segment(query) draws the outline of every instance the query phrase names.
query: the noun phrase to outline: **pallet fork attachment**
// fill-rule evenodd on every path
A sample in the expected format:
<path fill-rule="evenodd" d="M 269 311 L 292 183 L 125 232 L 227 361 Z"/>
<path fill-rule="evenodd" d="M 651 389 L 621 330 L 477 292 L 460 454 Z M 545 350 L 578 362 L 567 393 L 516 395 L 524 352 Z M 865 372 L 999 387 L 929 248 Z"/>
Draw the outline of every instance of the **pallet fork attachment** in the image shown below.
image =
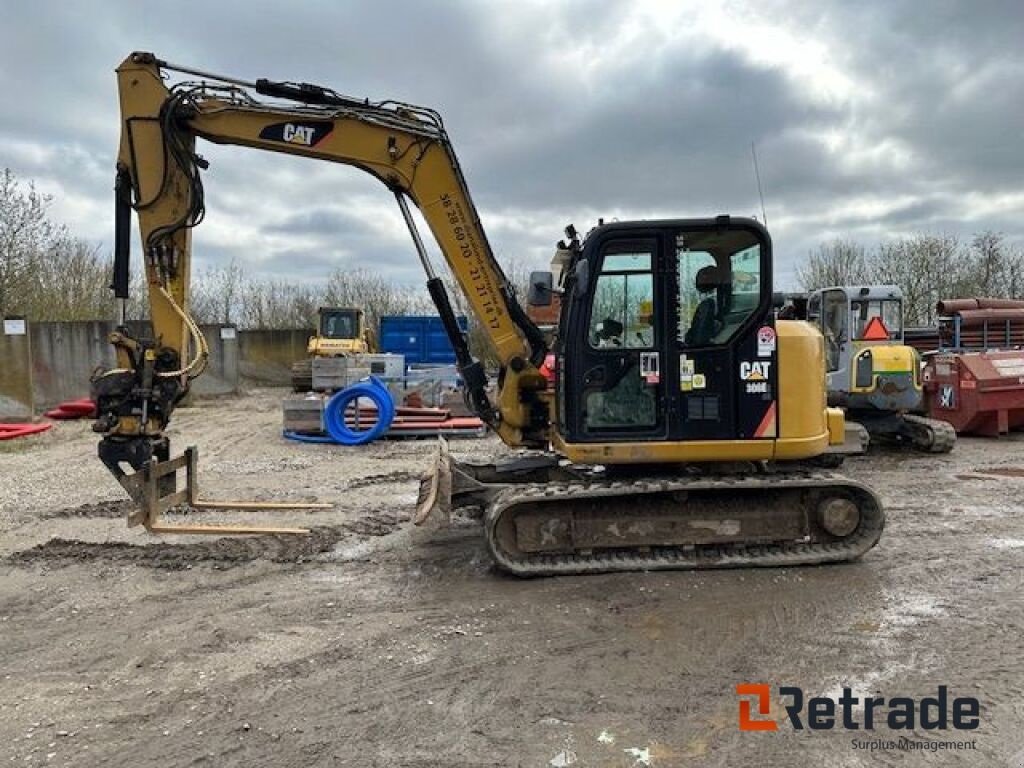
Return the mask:
<path fill-rule="evenodd" d="M 334 506 L 326 503 L 304 502 L 215 501 L 199 499 L 197 481 L 198 447 L 190 446 L 182 454 L 173 458 L 162 460 L 154 456 L 137 471 L 130 474 L 119 468 L 114 475 L 138 506 L 127 518 L 128 527 L 143 525 L 150 533 L 200 534 L 223 535 L 269 534 L 301 535 L 310 533 L 308 528 L 268 526 L 245 526 L 213 523 L 203 524 L 166 523 L 162 514 L 175 507 L 186 506 L 192 510 L 221 509 L 246 511 L 328 509 Z M 176 481 L 178 470 L 185 470 L 185 487 L 179 490 Z"/>

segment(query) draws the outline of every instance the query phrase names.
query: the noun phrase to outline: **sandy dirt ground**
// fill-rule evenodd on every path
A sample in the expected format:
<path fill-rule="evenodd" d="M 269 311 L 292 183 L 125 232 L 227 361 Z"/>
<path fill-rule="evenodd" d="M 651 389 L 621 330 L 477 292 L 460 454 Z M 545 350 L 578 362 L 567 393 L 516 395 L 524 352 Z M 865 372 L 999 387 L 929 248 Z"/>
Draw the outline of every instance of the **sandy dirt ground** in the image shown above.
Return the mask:
<path fill-rule="evenodd" d="M 95 458 L 95 438 L 85 422 L 58 424 L 49 434 L 0 448 L 0 765 L 35 766 L 569 766 L 1018 766 L 1024 749 L 1024 589 L 1024 453 L 1021 439 L 963 439 L 950 456 L 927 457 L 889 452 L 849 461 L 842 471 L 873 486 L 885 500 L 889 521 L 880 545 L 854 565 L 763 570 L 642 573 L 518 580 L 493 570 L 475 523 L 415 529 L 409 519 L 432 446 L 429 442 L 383 442 L 363 449 L 301 445 L 280 438 L 280 389 L 179 409 L 171 433 L 178 446 L 198 444 L 204 493 L 211 498 L 316 499 L 336 503 L 330 512 L 253 514 L 241 520 L 309 525 L 311 537 L 220 539 L 151 536 L 125 527 L 123 493 Z M 981 725 L 971 732 L 915 730 L 905 735 L 919 744 L 973 739 L 970 753 L 855 749 L 852 739 L 896 738 L 900 731 L 793 731 L 775 700 L 776 732 L 739 732 L 735 686 L 743 681 L 798 686 L 808 695 L 909 696 L 933 696 L 939 685 L 981 701 Z M 454 455 L 478 456 L 502 451 L 495 439 L 454 442 Z"/>

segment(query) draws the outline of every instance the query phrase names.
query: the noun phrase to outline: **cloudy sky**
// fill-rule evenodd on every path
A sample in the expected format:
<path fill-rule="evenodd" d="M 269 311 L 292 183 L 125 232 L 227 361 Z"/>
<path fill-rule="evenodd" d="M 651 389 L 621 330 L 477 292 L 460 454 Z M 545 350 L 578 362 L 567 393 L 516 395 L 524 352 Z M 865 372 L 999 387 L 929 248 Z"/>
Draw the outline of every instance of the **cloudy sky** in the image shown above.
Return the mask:
<path fill-rule="evenodd" d="M 108 247 L 112 240 L 112 182 L 119 123 L 114 68 L 132 50 L 149 50 L 168 61 L 247 79 L 302 80 L 324 84 L 351 96 L 398 99 L 434 107 L 443 114 L 498 258 L 542 267 L 566 222 L 585 232 L 599 217 L 624 219 L 760 213 L 750 145 L 756 142 L 769 224 L 776 247 L 778 288 L 792 284 L 794 266 L 820 241 L 843 235 L 868 243 L 915 232 L 959 234 L 994 229 L 1024 240 L 1024 9 L 1019 0 L 924 0 L 697 2 L 385 2 L 122 2 L 6 2 L 0 29 L 0 164 L 54 196 L 52 214 L 77 234 Z M 419 281 L 418 263 L 391 196 L 381 185 L 352 168 L 204 144 L 200 151 L 213 163 L 205 176 L 208 216 L 194 235 L 198 268 L 238 259 L 251 273 L 305 280 L 324 278 L 334 267 L 383 269 L 402 282 Z"/>

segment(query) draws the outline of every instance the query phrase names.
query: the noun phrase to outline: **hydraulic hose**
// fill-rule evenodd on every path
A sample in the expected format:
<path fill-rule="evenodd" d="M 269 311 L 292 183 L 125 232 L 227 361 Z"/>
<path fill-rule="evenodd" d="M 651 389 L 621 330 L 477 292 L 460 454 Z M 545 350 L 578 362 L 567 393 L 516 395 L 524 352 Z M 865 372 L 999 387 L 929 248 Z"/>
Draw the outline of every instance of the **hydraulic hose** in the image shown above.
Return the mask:
<path fill-rule="evenodd" d="M 6 440 L 38 434 L 49 430 L 53 425 L 49 423 L 15 423 L 11 424 L 0 424 L 0 440 Z"/>
<path fill-rule="evenodd" d="M 170 292 L 162 286 L 158 286 L 158 290 L 163 297 L 183 322 L 191 335 L 196 346 L 196 357 L 184 367 L 176 371 L 160 372 L 156 374 L 159 378 L 176 378 L 184 374 L 188 376 L 189 380 L 196 378 L 204 371 L 208 364 L 209 352 L 206 340 L 198 326 L 195 322 L 177 303 Z"/>
<path fill-rule="evenodd" d="M 308 443 L 334 443 L 346 446 L 355 446 L 367 444 L 376 440 L 385 434 L 392 424 L 395 414 L 395 406 L 389 391 L 384 383 L 375 377 L 371 376 L 348 387 L 332 396 L 324 409 L 324 424 L 328 436 L 304 435 L 289 431 L 284 432 L 285 438 Z M 345 421 L 346 412 L 349 406 L 361 398 L 367 398 L 375 404 L 377 411 L 377 421 L 369 430 L 356 430 L 349 428 Z"/>

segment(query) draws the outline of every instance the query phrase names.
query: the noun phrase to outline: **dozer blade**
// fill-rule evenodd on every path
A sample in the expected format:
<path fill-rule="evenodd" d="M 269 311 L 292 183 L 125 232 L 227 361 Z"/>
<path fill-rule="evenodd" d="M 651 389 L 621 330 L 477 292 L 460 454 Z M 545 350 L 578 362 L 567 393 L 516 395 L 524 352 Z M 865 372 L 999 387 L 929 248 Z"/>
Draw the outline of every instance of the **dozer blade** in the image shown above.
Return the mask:
<path fill-rule="evenodd" d="M 439 437 L 438 448 L 430 470 L 422 477 L 414 522 L 420 526 L 436 511 L 441 513 L 443 522 L 450 522 L 453 510 L 464 508 L 477 508 L 482 510 L 489 506 L 497 495 L 511 487 L 569 479 L 574 477 L 560 470 L 558 457 L 549 453 L 527 453 L 494 463 L 459 462 L 450 456 L 448 443 L 444 437 Z"/>
<path fill-rule="evenodd" d="M 448 443 L 444 436 L 439 436 L 437 449 L 431 469 L 421 479 L 418 499 L 414 519 L 414 525 L 422 525 L 435 511 L 440 512 L 444 520 L 449 520 L 451 515 L 452 469 Z"/>

